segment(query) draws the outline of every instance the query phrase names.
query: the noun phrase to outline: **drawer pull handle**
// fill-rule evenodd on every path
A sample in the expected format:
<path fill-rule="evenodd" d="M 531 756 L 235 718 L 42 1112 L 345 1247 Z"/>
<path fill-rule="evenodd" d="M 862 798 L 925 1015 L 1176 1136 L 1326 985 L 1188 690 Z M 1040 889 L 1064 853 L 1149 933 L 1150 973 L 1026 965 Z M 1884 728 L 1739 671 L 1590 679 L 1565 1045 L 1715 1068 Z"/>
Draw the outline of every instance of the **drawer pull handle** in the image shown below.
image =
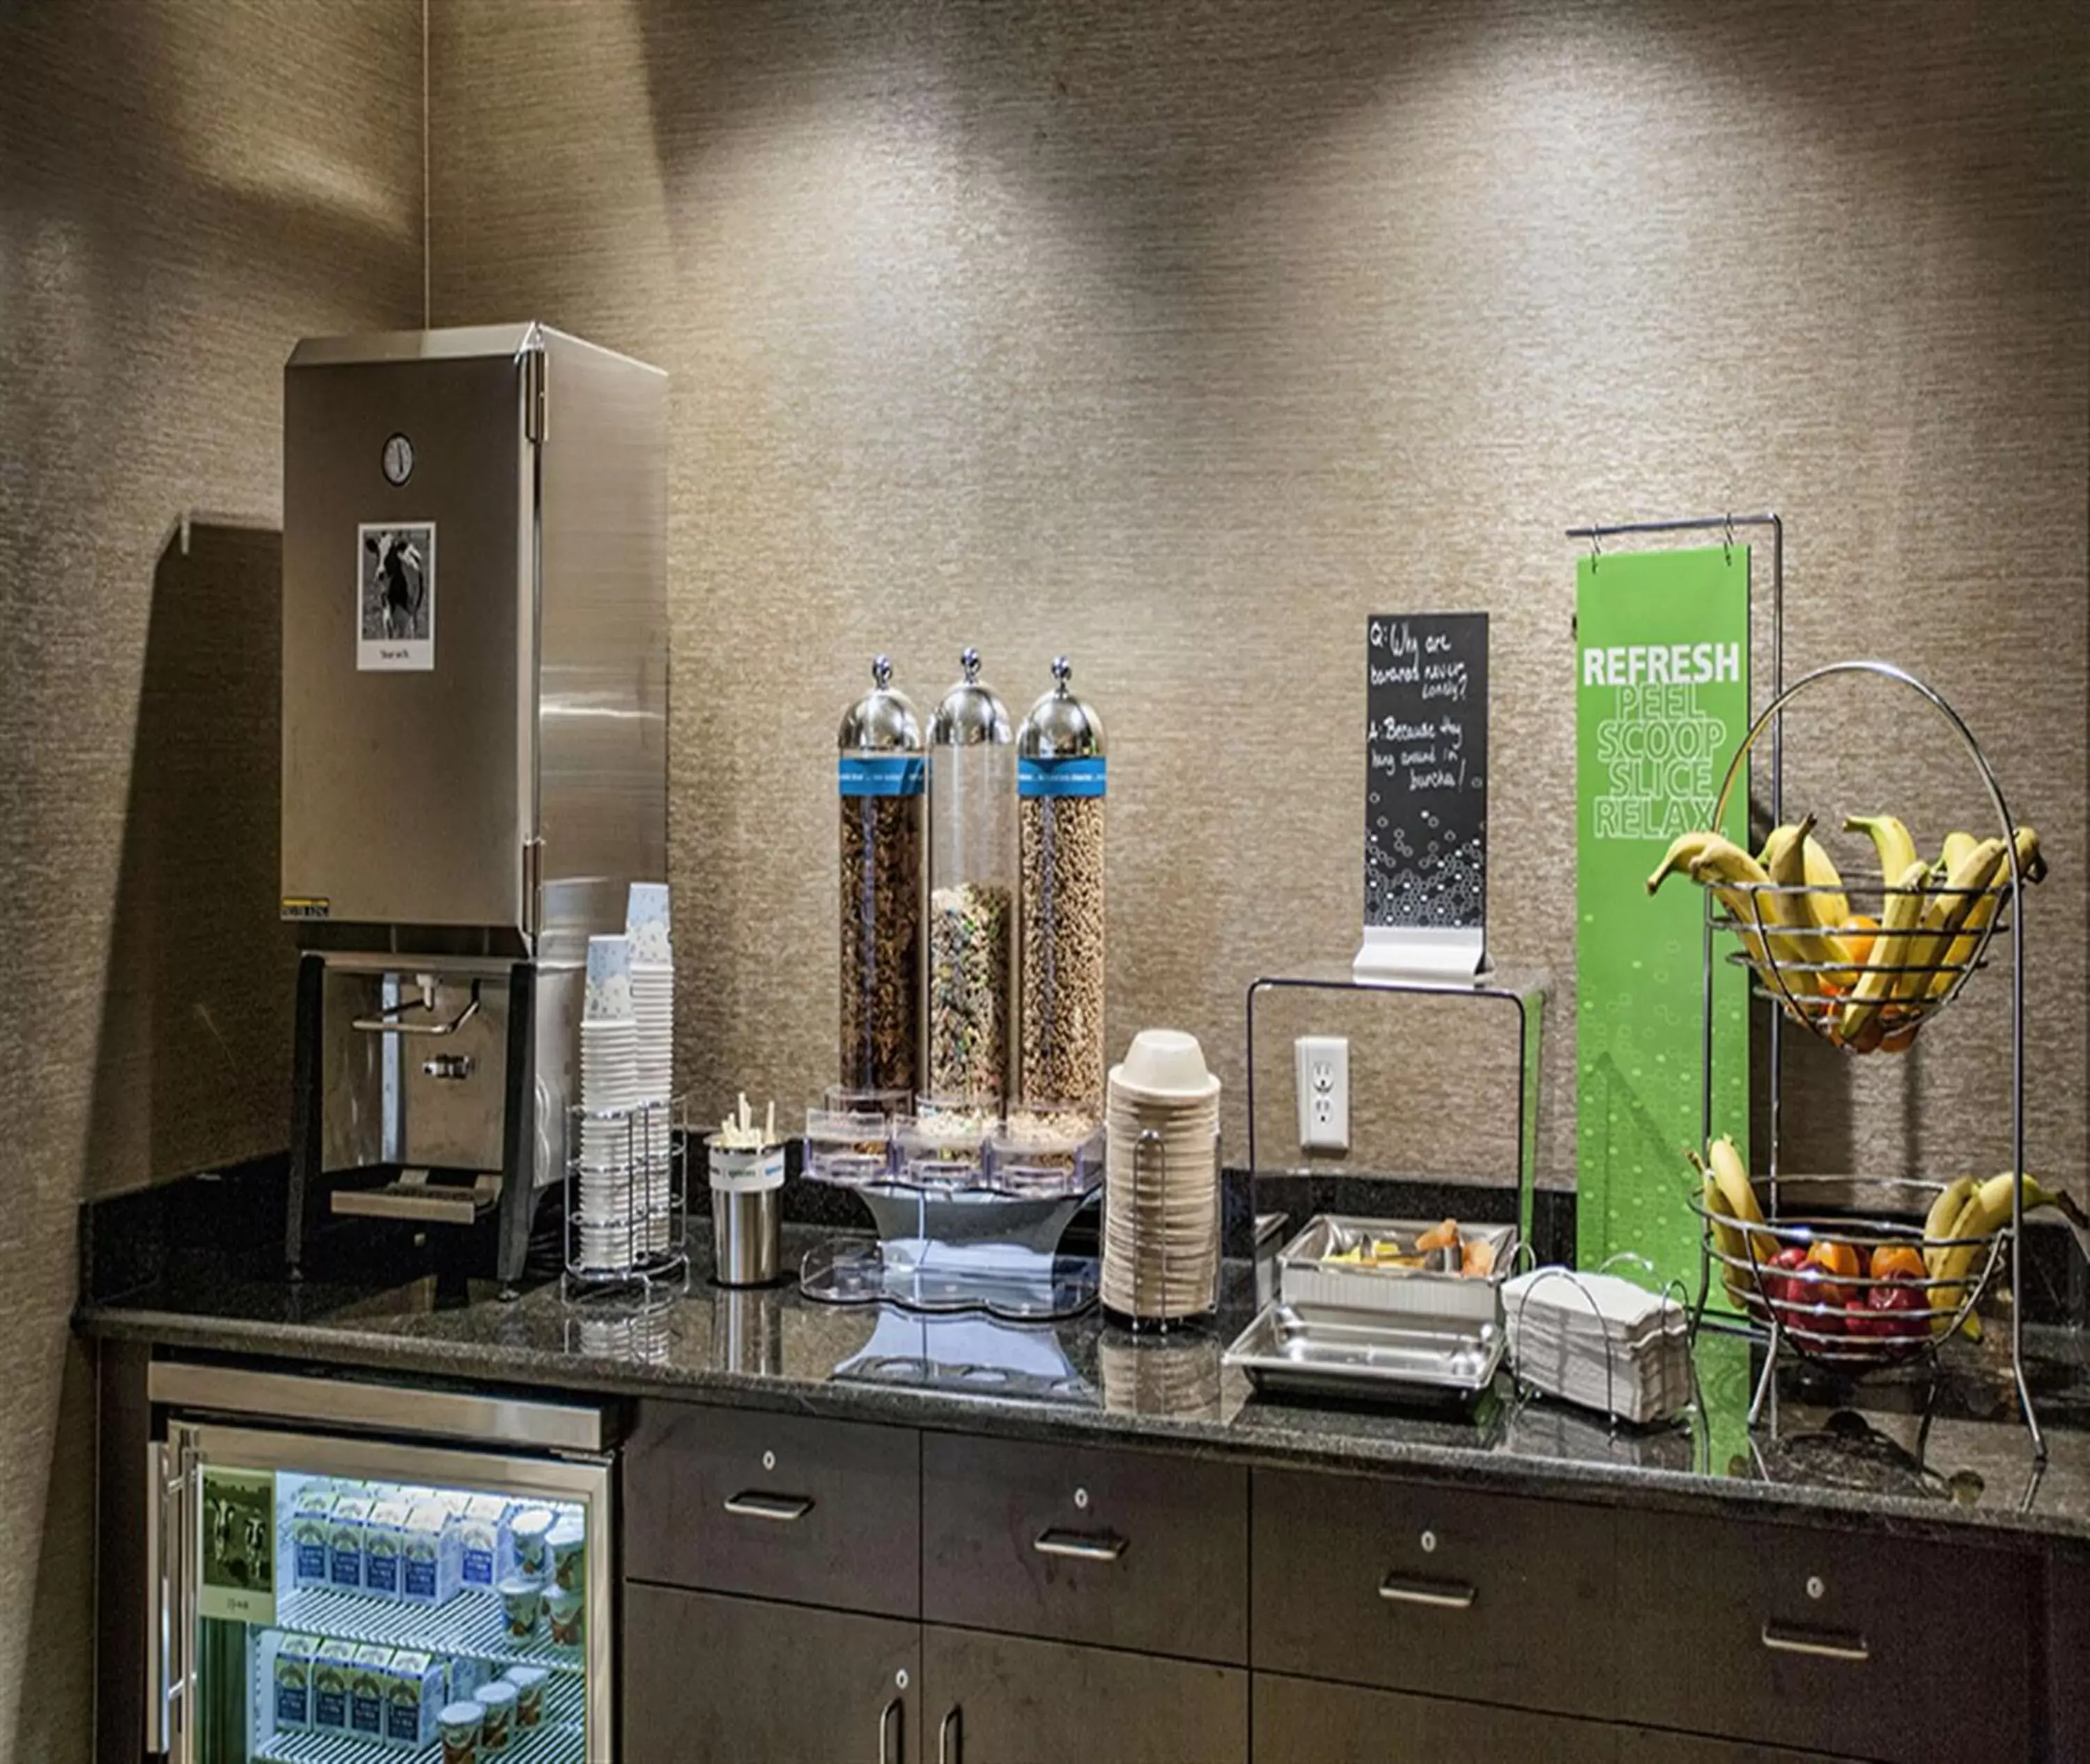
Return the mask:
<path fill-rule="evenodd" d="M 782 1523 L 797 1522 L 812 1511 L 815 1503 L 811 1497 L 771 1495 L 750 1491 L 727 1498 L 723 1504 L 725 1511 L 732 1515 Z"/>
<path fill-rule="evenodd" d="M 938 1727 L 937 1764 L 961 1764 L 961 1750 L 962 1738 L 959 1706 L 954 1705 L 943 1717 Z"/>
<path fill-rule="evenodd" d="M 898 1764 L 897 1756 L 891 1742 L 892 1735 L 897 1732 L 902 1713 L 901 1700 L 896 1697 L 889 1701 L 881 1713 L 879 1726 L 878 1764 Z"/>
<path fill-rule="evenodd" d="M 1438 1609 L 1464 1611 L 1471 1607 L 1477 1599 L 1476 1589 L 1470 1585 L 1390 1577 L 1378 1586 L 1378 1597 L 1389 1603 L 1417 1605 Z"/>
<path fill-rule="evenodd" d="M 1086 1534 L 1051 1527 L 1036 1537 L 1033 1548 L 1040 1554 L 1100 1562 L 1113 1562 L 1121 1557 L 1128 1547 L 1127 1540 L 1111 1534 Z"/>
<path fill-rule="evenodd" d="M 1864 1637 L 1830 1632 L 1811 1631 L 1779 1625 L 1766 1620 L 1760 1633 L 1762 1644 L 1768 1650 L 1856 1663 L 1865 1663 L 1869 1660 L 1869 1647 Z"/>

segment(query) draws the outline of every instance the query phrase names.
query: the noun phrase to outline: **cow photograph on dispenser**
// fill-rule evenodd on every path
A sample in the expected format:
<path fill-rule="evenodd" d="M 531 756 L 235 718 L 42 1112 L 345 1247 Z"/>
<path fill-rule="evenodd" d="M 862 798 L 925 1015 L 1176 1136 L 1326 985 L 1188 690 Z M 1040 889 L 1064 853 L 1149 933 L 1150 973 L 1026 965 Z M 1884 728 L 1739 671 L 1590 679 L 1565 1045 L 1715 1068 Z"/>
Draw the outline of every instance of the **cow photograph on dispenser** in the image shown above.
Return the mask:
<path fill-rule="evenodd" d="M 434 668 L 435 528 L 433 523 L 362 525 L 358 529 L 357 621 L 357 666 L 363 670 L 430 671 Z"/>

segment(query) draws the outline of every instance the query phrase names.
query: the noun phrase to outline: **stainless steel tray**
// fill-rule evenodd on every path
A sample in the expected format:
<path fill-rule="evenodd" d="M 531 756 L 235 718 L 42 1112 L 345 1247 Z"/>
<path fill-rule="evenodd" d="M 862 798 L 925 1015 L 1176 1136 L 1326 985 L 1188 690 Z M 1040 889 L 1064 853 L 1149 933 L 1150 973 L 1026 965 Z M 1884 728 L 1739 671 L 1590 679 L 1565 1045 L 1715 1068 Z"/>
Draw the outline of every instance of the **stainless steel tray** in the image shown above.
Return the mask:
<path fill-rule="evenodd" d="M 1504 1334 L 1492 1323 L 1423 1328 L 1396 1324 L 1356 1310 L 1279 1302 L 1266 1306 L 1223 1356 L 1223 1365 L 1241 1370 L 1258 1390 L 1359 1399 L 1404 1396 L 1469 1402 L 1491 1384 L 1503 1358 Z"/>
<path fill-rule="evenodd" d="M 1476 1329 L 1486 1322 L 1502 1328 L 1501 1288 L 1516 1258 L 1518 1229 L 1510 1224 L 1477 1224 L 1460 1234 L 1487 1241 L 1494 1252 L 1493 1271 L 1486 1276 L 1469 1276 L 1450 1270 L 1327 1263 L 1324 1258 L 1368 1240 L 1395 1237 L 1409 1243 L 1440 1221 L 1322 1215 L 1314 1216 L 1279 1254 L 1279 1295 L 1288 1305 L 1374 1312 L 1392 1319 L 1427 1319 L 1430 1327 Z"/>

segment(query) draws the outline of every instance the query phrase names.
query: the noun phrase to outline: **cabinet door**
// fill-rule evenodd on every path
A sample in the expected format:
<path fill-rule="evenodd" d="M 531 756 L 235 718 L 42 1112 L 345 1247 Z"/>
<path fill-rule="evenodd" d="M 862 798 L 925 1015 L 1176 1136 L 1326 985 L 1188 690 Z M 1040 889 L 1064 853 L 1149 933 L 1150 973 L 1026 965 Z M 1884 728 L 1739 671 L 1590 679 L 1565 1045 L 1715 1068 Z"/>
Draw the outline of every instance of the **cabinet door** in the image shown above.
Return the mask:
<path fill-rule="evenodd" d="M 1620 1749 L 1619 1731 L 1606 1724 L 1434 1697 L 1356 1688 L 1258 1672 L 1253 1677 L 1253 1753 L 1257 1759 L 1295 1764 L 1433 1764 L 1445 1759 L 1544 1759 L 1547 1764 L 1623 1764 L 1629 1755 Z"/>
<path fill-rule="evenodd" d="M 923 1632 L 923 1758 L 941 1764 L 1058 1764 L 1064 1760 L 1090 1760 L 1106 1764 L 1245 1764 L 1249 1754 L 1248 1675 L 1241 1670 L 1093 1648 L 927 1626 Z"/>
<path fill-rule="evenodd" d="M 754 1761 L 858 1760 L 868 1764 L 917 1764 L 921 1757 L 920 1631 L 912 1623 L 626 1583 L 621 1759 L 626 1764 L 754 1764 Z"/>

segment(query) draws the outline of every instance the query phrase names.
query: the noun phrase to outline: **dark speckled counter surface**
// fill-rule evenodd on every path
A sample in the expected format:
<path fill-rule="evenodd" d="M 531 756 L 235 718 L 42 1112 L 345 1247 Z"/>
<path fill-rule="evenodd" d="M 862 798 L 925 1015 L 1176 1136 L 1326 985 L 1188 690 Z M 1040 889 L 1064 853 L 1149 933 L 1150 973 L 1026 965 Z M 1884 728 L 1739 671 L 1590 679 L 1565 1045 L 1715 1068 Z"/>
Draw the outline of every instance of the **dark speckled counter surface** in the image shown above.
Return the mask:
<path fill-rule="evenodd" d="M 2032 1374 L 2050 1449 L 2041 1469 L 2010 1403 L 1996 1343 L 1955 1353 L 1923 1426 L 1923 1383 L 1890 1376 L 1839 1397 L 1783 1378 L 1775 1417 L 1752 1433 L 1744 1425 L 1752 1370 L 1746 1344 L 1704 1336 L 1698 1353 L 1704 1416 L 1658 1431 L 1608 1430 L 1600 1418 L 1550 1402 L 1520 1401 L 1506 1375 L 1471 1417 L 1307 1404 L 1259 1396 L 1220 1357 L 1254 1313 L 1253 1272 L 1229 1263 L 1221 1311 L 1211 1326 L 1160 1337 L 1134 1336 L 1092 1314 L 1063 1324 L 1019 1327 L 974 1319 L 922 1319 L 894 1310 L 832 1308 L 806 1301 L 793 1286 L 733 1293 L 703 1283 L 710 1258 L 703 1244 L 693 1289 L 664 1312 L 642 1317 L 571 1310 L 553 1281 L 507 1302 L 479 1283 L 454 1283 L 441 1301 L 432 1276 L 388 1286 L 237 1279 L 204 1258 L 187 1272 L 177 1258 L 131 1291 L 83 1305 L 79 1323 L 87 1334 L 148 1341 L 168 1352 L 206 1352 L 468 1383 L 691 1400 L 1003 1435 L 1167 1448 L 1290 1465 L 1401 1471 L 1542 1495 L 1636 1505 L 1824 1516 L 1902 1530 L 1943 1527 L 1964 1539 L 1996 1531 L 2090 1540 L 2090 1344 L 2074 1331 L 2038 1330 Z M 787 1265 L 824 1233 L 795 1227 L 786 1233 Z"/>

